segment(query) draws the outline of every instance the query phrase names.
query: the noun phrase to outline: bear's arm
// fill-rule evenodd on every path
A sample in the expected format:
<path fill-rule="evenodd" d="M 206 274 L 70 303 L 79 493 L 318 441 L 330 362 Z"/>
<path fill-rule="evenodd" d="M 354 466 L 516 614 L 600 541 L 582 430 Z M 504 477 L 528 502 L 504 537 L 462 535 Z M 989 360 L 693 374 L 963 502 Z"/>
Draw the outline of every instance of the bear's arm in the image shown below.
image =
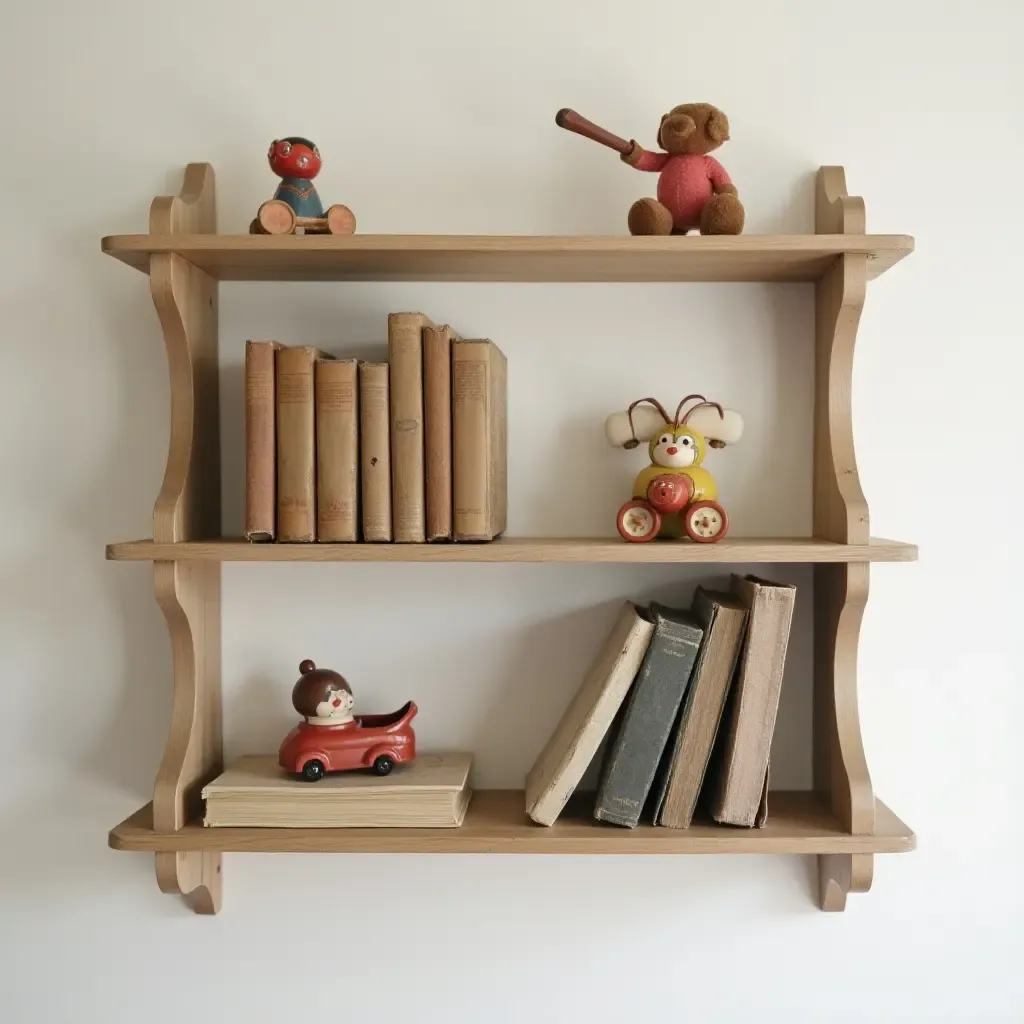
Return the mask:
<path fill-rule="evenodd" d="M 716 160 L 710 156 L 705 156 L 706 166 L 706 172 L 716 194 L 726 192 L 736 195 L 737 191 L 724 167 Z"/>
<path fill-rule="evenodd" d="M 638 170 L 654 172 L 662 170 L 669 157 L 668 153 L 656 153 L 645 150 L 634 142 L 633 149 L 622 155 L 621 159 Z"/>

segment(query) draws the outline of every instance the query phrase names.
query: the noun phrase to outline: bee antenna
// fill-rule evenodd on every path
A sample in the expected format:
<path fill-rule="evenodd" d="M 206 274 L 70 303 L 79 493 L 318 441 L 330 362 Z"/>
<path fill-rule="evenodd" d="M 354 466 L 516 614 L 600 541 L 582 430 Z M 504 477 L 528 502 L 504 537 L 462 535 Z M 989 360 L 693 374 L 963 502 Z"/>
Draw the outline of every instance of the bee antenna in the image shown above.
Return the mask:
<path fill-rule="evenodd" d="M 673 420 L 673 429 L 677 428 L 680 424 L 680 415 L 685 404 L 693 399 L 700 399 L 702 402 L 705 401 L 705 396 L 698 394 L 690 394 L 681 400 L 677 406 L 675 416 Z M 685 417 L 681 422 L 685 424 Z"/>
<path fill-rule="evenodd" d="M 717 409 L 721 418 L 724 420 L 724 411 L 722 406 L 717 402 L 702 400 L 702 401 L 688 411 L 682 421 L 684 426 L 692 414 L 702 407 L 709 406 Z M 693 397 L 700 397 L 703 399 L 703 396 L 690 396 Z"/>
<path fill-rule="evenodd" d="M 659 413 L 666 422 L 669 422 L 669 417 L 667 412 L 663 406 L 656 398 L 650 397 L 646 397 L 637 400 L 630 404 L 627 411 L 627 415 L 632 436 L 631 440 L 626 442 L 625 448 L 636 448 L 639 442 L 635 435 L 635 427 L 633 421 L 633 410 L 639 405 L 645 403 L 652 405 Z"/>

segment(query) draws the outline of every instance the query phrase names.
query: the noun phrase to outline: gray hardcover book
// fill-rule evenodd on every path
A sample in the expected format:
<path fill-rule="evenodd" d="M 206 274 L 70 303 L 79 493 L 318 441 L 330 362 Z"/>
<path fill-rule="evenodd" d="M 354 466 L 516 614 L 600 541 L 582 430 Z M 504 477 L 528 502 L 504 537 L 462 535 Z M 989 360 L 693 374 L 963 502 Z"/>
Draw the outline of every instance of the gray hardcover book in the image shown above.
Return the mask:
<path fill-rule="evenodd" d="M 704 631 L 689 613 L 652 604 L 650 611 L 654 622 L 654 634 L 614 734 L 610 739 L 602 767 L 593 816 L 599 820 L 631 828 L 637 825 L 683 699 Z"/>

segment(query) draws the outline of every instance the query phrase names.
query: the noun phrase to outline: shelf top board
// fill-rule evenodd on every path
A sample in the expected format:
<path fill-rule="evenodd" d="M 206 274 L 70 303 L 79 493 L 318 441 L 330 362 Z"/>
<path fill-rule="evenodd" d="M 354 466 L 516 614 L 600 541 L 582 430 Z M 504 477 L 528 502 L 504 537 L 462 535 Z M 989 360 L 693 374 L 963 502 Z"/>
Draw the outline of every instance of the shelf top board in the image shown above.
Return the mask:
<path fill-rule="evenodd" d="M 643 825 L 628 830 L 595 822 L 580 803 L 570 805 L 553 827 L 538 826 L 526 816 L 523 791 L 485 790 L 474 793 L 463 826 L 455 828 L 273 828 L 205 827 L 197 820 L 172 833 L 153 830 L 151 803 L 143 807 L 109 832 L 109 844 L 113 849 L 135 851 L 426 853 L 603 854 L 798 854 L 906 852 L 915 848 L 915 834 L 880 801 L 876 801 L 875 828 L 872 834 L 853 835 L 846 833 L 825 805 L 822 795 L 811 792 L 770 792 L 765 828 L 745 829 L 695 822 L 688 830 Z"/>
<path fill-rule="evenodd" d="M 913 250 L 914 240 L 907 235 L 846 235 L 842 234 L 649 237 L 615 236 L 332 235 L 292 236 L 186 234 L 166 235 L 111 235 L 102 239 L 103 251 L 147 273 L 151 254 L 176 253 L 220 280 L 483 281 L 530 282 L 706 282 L 811 281 L 820 278 L 843 253 L 867 254 L 868 279 L 877 277 Z"/>
<path fill-rule="evenodd" d="M 106 548 L 107 559 L 119 561 L 176 561 L 258 562 L 285 561 L 320 562 L 410 562 L 707 563 L 793 563 L 914 561 L 918 550 L 913 544 L 874 538 L 866 545 L 848 545 L 810 538 L 729 538 L 714 544 L 698 544 L 686 541 L 657 541 L 635 545 L 616 538 L 503 538 L 486 543 L 434 543 L 430 544 L 376 543 L 250 543 L 241 539 L 228 539 L 166 543 L 142 540 L 111 544 Z"/>

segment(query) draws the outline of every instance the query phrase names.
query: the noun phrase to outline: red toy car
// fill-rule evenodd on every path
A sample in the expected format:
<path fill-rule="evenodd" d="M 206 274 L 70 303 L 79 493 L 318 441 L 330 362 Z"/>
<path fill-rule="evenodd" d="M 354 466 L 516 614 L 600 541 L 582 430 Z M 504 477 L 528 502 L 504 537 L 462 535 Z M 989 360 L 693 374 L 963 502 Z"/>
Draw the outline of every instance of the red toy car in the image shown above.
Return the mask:
<path fill-rule="evenodd" d="M 413 761 L 416 755 L 415 734 L 410 724 L 419 709 L 411 700 L 396 712 L 380 715 L 355 715 L 351 713 L 354 702 L 349 684 L 341 675 L 330 670 L 317 668 L 312 661 L 304 660 L 300 666 L 301 677 L 295 685 L 292 695 L 293 706 L 305 719 L 285 737 L 279 752 L 279 765 L 287 771 L 300 775 L 308 782 L 317 782 L 328 772 L 368 768 L 381 777 L 388 775 L 395 765 Z"/>
<path fill-rule="evenodd" d="M 419 710 L 412 700 L 397 711 L 390 714 L 356 716 L 352 722 L 336 726 L 319 726 L 302 722 L 289 733 L 280 747 L 279 763 L 285 770 L 301 775 L 306 781 L 317 782 L 328 772 L 370 768 L 379 776 L 389 775 L 395 765 L 415 760 L 415 735 L 410 723 Z"/>

